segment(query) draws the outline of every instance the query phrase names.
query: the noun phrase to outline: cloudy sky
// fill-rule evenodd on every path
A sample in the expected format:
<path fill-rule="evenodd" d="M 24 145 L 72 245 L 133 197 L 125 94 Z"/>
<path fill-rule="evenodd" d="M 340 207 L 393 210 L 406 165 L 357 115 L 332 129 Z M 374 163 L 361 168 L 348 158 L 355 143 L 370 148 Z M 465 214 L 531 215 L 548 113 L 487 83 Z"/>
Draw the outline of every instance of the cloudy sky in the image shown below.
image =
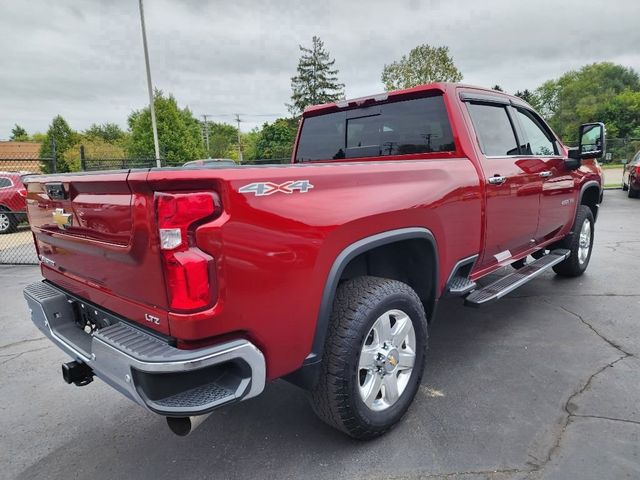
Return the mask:
<path fill-rule="evenodd" d="M 298 44 L 309 44 L 313 34 L 319 35 L 336 61 L 348 98 L 366 95 L 384 90 L 379 77 L 383 66 L 420 44 L 447 45 L 466 83 L 491 86 L 497 83 L 509 92 L 538 86 L 541 82 L 588 63 L 607 60 L 640 70 L 640 0 L 610 0 L 606 2 L 579 0 L 486 0 L 340 1 L 300 0 L 295 1 L 145 0 L 145 8 L 154 86 L 174 94 L 181 105 L 188 105 L 195 115 L 212 114 L 219 120 L 231 122 L 233 113 L 242 113 L 243 130 L 286 113 L 285 103 L 290 97 L 290 78 L 295 72 L 299 55 Z M 30 1 L 0 0 L 0 139 L 7 139 L 14 122 L 23 125 L 29 132 L 44 131 L 54 115 L 62 114 L 76 130 L 86 129 L 91 123 L 115 122 L 124 127 L 130 110 L 144 107 L 147 96 L 137 0 Z"/>

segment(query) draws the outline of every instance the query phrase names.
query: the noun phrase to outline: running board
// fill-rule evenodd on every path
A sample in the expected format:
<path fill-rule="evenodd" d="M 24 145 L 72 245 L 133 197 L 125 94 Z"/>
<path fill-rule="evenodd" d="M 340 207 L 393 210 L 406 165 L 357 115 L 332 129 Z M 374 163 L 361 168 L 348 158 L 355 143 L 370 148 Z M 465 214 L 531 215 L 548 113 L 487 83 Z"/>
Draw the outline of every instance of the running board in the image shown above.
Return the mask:
<path fill-rule="evenodd" d="M 465 305 L 469 306 L 478 307 L 492 302 L 499 299 L 538 276 L 569 257 L 571 251 L 564 249 L 558 249 L 526 265 L 520 269 L 510 274 L 503 277 L 487 286 L 472 292 L 465 299 Z"/>

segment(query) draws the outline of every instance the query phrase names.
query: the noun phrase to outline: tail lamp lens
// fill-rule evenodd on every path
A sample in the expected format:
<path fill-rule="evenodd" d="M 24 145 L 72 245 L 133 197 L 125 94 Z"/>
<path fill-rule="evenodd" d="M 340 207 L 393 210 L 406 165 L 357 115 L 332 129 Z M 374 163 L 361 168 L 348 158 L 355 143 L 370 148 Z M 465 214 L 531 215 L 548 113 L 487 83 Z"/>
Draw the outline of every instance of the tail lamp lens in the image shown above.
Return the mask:
<path fill-rule="evenodd" d="M 22 187 L 23 188 L 18 188 L 17 192 L 21 197 L 26 198 L 27 194 L 27 192 L 26 188 Z"/>
<path fill-rule="evenodd" d="M 171 308 L 179 310 L 193 310 L 207 307 L 215 301 L 216 294 L 215 290 L 214 259 L 197 248 L 193 236 L 195 224 L 218 215 L 221 211 L 220 201 L 217 194 L 209 192 L 193 192 L 189 193 L 156 193 L 156 209 L 159 229 L 160 245 L 163 256 L 168 294 Z"/>

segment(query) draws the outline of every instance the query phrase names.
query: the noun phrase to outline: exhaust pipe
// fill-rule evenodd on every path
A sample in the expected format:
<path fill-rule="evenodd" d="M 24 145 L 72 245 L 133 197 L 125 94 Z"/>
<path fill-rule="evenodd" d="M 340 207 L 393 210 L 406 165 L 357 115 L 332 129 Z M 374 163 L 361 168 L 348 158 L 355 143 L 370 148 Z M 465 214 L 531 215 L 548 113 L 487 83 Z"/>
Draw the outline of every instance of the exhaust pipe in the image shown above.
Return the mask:
<path fill-rule="evenodd" d="M 167 423 L 171 431 L 175 434 L 183 437 L 188 435 L 204 422 L 212 414 L 210 413 L 202 415 L 185 417 L 166 417 Z"/>

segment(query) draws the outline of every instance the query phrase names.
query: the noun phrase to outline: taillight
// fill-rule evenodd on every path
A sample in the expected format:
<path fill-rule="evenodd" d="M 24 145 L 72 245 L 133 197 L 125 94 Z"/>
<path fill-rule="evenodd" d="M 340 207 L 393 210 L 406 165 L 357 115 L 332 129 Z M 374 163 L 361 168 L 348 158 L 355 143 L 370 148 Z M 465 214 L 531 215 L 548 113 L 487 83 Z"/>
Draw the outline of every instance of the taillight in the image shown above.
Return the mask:
<path fill-rule="evenodd" d="M 21 197 L 26 198 L 27 194 L 27 192 L 26 188 L 22 187 L 23 188 L 18 188 L 17 191 L 18 193 Z"/>
<path fill-rule="evenodd" d="M 194 192 L 190 193 L 157 193 L 155 198 L 161 248 L 163 256 L 170 307 L 177 310 L 192 310 L 204 308 L 214 303 L 217 296 L 214 269 L 214 259 L 197 248 L 195 244 L 195 227 L 203 221 L 213 218 L 221 213 L 220 199 L 217 194 L 209 192 Z"/>

